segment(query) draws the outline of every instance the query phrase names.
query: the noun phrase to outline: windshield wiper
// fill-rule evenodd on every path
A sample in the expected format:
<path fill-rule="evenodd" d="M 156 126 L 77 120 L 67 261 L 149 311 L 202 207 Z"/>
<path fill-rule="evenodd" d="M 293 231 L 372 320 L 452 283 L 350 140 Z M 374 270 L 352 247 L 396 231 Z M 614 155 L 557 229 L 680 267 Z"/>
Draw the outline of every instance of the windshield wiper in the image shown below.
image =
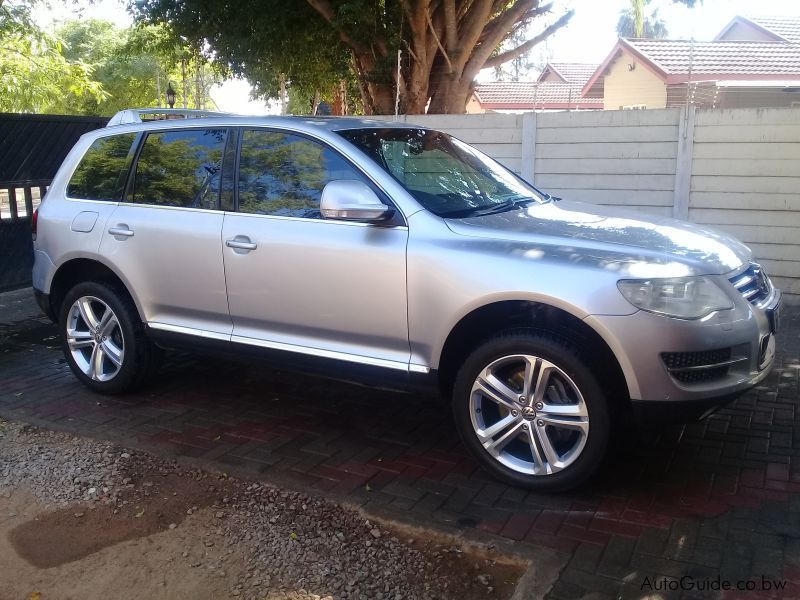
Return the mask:
<path fill-rule="evenodd" d="M 497 204 L 485 205 L 451 212 L 444 215 L 447 218 L 464 218 L 478 216 L 483 216 L 500 213 L 524 206 L 537 201 L 535 199 L 527 197 L 516 197 L 518 198 L 506 200 Z"/>

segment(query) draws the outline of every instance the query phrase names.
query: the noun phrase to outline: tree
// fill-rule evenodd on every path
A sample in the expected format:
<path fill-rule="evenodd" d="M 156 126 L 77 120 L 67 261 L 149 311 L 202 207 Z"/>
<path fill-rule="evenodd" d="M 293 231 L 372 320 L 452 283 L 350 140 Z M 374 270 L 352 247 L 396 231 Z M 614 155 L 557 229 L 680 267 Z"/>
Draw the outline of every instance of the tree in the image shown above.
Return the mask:
<path fill-rule="evenodd" d="M 281 74 L 293 86 L 318 90 L 339 82 L 352 70 L 358 82 L 366 113 L 393 114 L 398 93 L 402 113 L 437 113 L 463 113 L 476 76 L 482 68 L 492 68 L 518 58 L 564 26 L 572 16 L 572 10 L 551 19 L 553 3 L 534 0 L 312 0 L 289 2 L 282 0 L 242 0 L 232 3 L 221 0 L 140 0 L 133 6 L 136 19 L 149 23 L 164 22 L 175 32 L 199 44 L 207 43 L 211 51 L 237 73 L 253 81 L 259 91 L 275 98 Z M 495 50 L 525 27 L 546 22 L 534 35 L 500 53 Z M 401 53 L 399 78 L 397 74 L 398 49 Z"/>
<path fill-rule="evenodd" d="M 62 41 L 62 53 L 67 60 L 90 65 L 92 78 L 102 87 L 105 96 L 98 98 L 66 94 L 63 103 L 63 112 L 77 114 L 110 115 L 125 108 L 138 107 L 164 106 L 167 84 L 172 80 L 178 94 L 178 103 L 203 109 L 209 101 L 209 89 L 218 79 L 208 61 L 197 51 L 185 44 L 177 44 L 171 35 L 167 34 L 162 26 L 151 26 L 127 29 L 120 29 L 106 21 L 86 19 L 66 22 L 56 33 Z M 187 75 L 184 81 L 183 75 L 185 63 Z"/>
<path fill-rule="evenodd" d="M 13 112 L 60 112 L 65 95 L 69 94 L 77 97 L 100 99 L 104 96 L 101 86 L 91 78 L 91 67 L 81 61 L 71 61 L 61 54 L 62 44 L 58 39 L 40 30 L 31 19 L 31 2 L 10 3 L 0 0 L 0 111 Z"/>
<path fill-rule="evenodd" d="M 631 0 L 631 6 L 627 9 L 620 10 L 620 15 L 617 26 L 617 32 L 620 37 L 657 39 L 663 39 L 668 36 L 668 32 L 665 21 L 658 16 L 658 9 L 656 9 L 649 15 L 645 15 L 645 7 L 649 4 L 651 0 Z"/>

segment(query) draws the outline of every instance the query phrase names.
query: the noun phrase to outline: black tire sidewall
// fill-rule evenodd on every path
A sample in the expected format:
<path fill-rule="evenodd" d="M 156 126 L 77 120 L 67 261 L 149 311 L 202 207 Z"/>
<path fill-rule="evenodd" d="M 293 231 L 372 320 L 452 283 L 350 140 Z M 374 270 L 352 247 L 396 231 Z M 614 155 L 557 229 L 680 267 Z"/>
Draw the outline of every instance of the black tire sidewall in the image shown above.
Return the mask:
<path fill-rule="evenodd" d="M 73 287 L 65 296 L 59 312 L 59 329 L 63 350 L 68 364 L 77 378 L 90 389 L 96 392 L 106 394 L 119 394 L 130 390 L 136 383 L 143 361 L 144 347 L 143 331 L 138 315 L 131 301 L 122 293 L 109 285 L 98 282 L 83 282 Z M 75 301 L 83 296 L 91 296 L 103 301 L 111 308 L 117 318 L 123 339 L 125 353 L 122 366 L 116 376 L 110 380 L 103 382 L 94 380 L 83 373 L 74 360 L 68 345 L 66 331 L 69 312 Z"/>
<path fill-rule="evenodd" d="M 465 361 L 456 378 L 452 402 L 456 426 L 466 447 L 484 468 L 503 480 L 514 485 L 542 491 L 564 491 L 578 486 L 590 478 L 597 470 L 605 456 L 609 441 L 610 425 L 609 406 L 601 386 L 581 355 L 568 340 L 531 330 L 502 333 L 479 346 Z M 481 370 L 495 360 L 513 354 L 530 354 L 553 362 L 571 378 L 582 394 L 589 413 L 589 434 L 585 447 L 576 461 L 564 470 L 545 476 L 526 475 L 510 469 L 493 458 L 481 445 L 473 429 L 470 412 L 470 394 L 474 381 Z"/>

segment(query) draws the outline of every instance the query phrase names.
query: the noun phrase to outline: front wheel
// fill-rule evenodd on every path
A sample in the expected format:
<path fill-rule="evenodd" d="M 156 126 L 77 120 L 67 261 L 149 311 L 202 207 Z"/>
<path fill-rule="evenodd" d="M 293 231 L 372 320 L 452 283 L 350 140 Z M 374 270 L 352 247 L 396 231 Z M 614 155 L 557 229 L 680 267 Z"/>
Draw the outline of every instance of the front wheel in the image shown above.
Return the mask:
<path fill-rule="evenodd" d="M 468 357 L 457 376 L 454 388 L 453 407 L 456 423 L 465 445 L 484 467 L 500 479 L 512 484 L 545 491 L 559 491 L 573 488 L 587 480 L 597 469 L 605 454 L 609 438 L 609 410 L 603 390 L 576 348 L 567 340 L 534 330 L 523 330 L 501 334 L 480 346 Z"/>

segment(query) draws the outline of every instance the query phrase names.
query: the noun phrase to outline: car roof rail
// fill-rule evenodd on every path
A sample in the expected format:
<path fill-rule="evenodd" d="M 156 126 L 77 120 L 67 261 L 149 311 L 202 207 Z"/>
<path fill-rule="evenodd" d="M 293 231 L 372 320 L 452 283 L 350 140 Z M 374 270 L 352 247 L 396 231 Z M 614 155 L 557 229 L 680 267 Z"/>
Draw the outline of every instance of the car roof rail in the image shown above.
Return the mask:
<path fill-rule="evenodd" d="M 153 121 L 196 118 L 220 116 L 230 116 L 232 113 L 204 110 L 164 108 L 154 107 L 151 108 L 126 109 L 118 112 L 110 119 L 106 126 L 109 127 Z"/>

